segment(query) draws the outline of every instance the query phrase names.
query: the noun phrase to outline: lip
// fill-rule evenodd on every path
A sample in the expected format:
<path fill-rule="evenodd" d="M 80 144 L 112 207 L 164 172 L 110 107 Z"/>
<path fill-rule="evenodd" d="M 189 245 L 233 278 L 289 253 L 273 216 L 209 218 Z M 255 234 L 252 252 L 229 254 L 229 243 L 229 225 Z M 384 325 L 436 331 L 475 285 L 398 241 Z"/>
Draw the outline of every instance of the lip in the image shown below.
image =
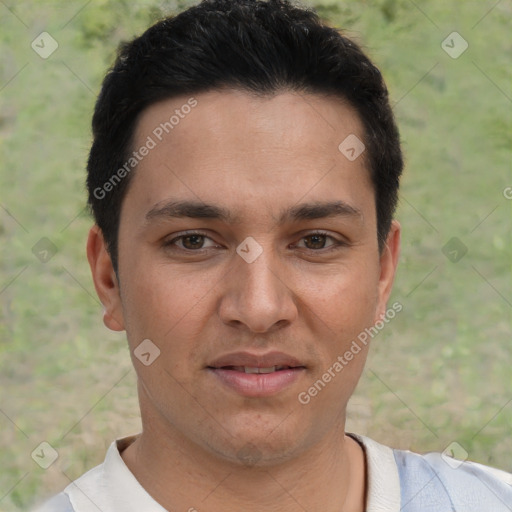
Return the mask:
<path fill-rule="evenodd" d="M 261 354 L 253 353 L 244 351 L 242 352 L 235 352 L 224 355 L 216 359 L 207 366 L 210 368 L 219 368 L 231 366 L 244 366 L 256 368 L 266 368 L 274 366 L 305 367 L 304 364 L 294 357 L 282 352 L 274 351 Z"/>
<path fill-rule="evenodd" d="M 207 366 L 207 370 L 224 385 L 241 395 L 249 397 L 263 397 L 275 395 L 289 387 L 305 374 L 306 366 L 290 355 L 280 352 L 270 352 L 263 354 L 257 354 L 246 352 L 235 352 L 219 357 Z M 246 373 L 240 370 L 240 367 L 261 368 L 269 368 L 275 366 L 287 366 L 288 368 L 274 371 L 270 373 Z"/>

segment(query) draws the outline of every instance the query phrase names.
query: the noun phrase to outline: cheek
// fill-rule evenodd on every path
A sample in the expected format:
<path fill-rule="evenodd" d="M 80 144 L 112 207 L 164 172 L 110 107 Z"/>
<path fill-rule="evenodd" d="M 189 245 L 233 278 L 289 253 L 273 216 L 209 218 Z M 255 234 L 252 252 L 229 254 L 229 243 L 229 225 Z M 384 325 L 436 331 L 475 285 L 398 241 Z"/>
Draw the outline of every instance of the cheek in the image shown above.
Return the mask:
<path fill-rule="evenodd" d="M 125 288 L 125 299 L 124 303 L 125 315 L 129 320 L 126 325 L 126 334 L 135 370 L 149 400 L 163 409 L 168 409 L 167 397 L 171 396 L 179 402 L 177 398 L 183 395 L 185 390 L 193 389 L 194 371 L 198 365 L 198 352 L 194 341 L 199 339 L 203 325 L 197 315 L 196 308 L 200 296 L 189 289 L 181 290 L 183 283 L 167 278 L 158 274 L 147 274 L 144 279 L 135 279 L 131 281 L 130 286 Z M 149 351 L 153 358 L 153 353 L 157 354 L 156 358 L 147 365 L 140 354 L 148 353 L 147 347 L 142 351 L 140 347 L 147 346 L 142 344 L 143 340 L 151 340 Z"/>
<path fill-rule="evenodd" d="M 308 388 L 303 390 L 311 400 L 315 410 L 321 411 L 329 409 L 333 421 L 343 409 L 354 390 L 364 368 L 369 348 L 369 339 L 365 330 L 372 326 L 377 304 L 378 290 L 375 270 L 369 268 L 367 273 L 355 272 L 340 273 L 337 277 L 325 281 L 323 285 L 313 289 L 316 297 L 311 296 L 307 305 L 310 310 L 310 318 L 316 318 L 316 325 L 312 328 L 318 340 L 317 348 L 321 363 L 316 369 Z"/>
<path fill-rule="evenodd" d="M 339 269 L 339 271 L 330 276 L 324 277 L 320 280 L 316 279 L 306 280 L 303 273 L 301 277 L 302 297 L 307 306 L 318 318 L 324 322 L 331 333 L 338 339 L 346 340 L 350 336 L 356 336 L 362 330 L 372 324 L 377 306 L 378 292 L 378 274 L 375 268 L 367 265 L 365 268 L 357 269 L 353 267 Z"/>
<path fill-rule="evenodd" d="M 183 329 L 195 325 L 197 330 L 201 325 L 199 313 L 208 299 L 208 291 L 204 280 L 191 279 L 182 273 L 174 272 L 169 267 L 152 265 L 146 267 L 149 271 L 129 276 L 122 291 L 124 313 L 127 320 L 126 327 L 128 338 L 135 342 L 140 338 L 152 338 L 161 343 L 165 343 Z"/>

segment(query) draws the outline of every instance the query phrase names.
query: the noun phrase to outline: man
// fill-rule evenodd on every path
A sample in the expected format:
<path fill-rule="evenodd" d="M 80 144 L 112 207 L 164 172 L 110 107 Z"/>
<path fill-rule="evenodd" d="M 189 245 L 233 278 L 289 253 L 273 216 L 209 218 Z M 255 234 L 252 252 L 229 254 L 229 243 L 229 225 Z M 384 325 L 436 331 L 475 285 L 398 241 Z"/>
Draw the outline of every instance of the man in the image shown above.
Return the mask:
<path fill-rule="evenodd" d="M 104 321 L 107 328 L 126 332 L 137 376 L 143 433 L 112 443 L 104 463 L 72 483 L 43 509 L 54 511 L 181 511 L 380 512 L 512 510 L 512 475 L 474 463 L 448 464 L 440 454 L 420 455 L 385 447 L 367 438 L 345 432 L 346 406 L 364 367 L 369 344 L 360 334 L 388 318 L 396 308 L 387 305 L 399 256 L 400 226 L 393 218 L 403 164 L 398 135 L 381 74 L 357 46 L 334 29 L 322 24 L 314 13 L 280 0 L 217 0 L 204 2 L 156 25 L 124 47 L 104 81 L 93 118 L 93 141 L 88 164 L 89 201 L 97 224 L 90 230 L 87 253 L 97 293 L 105 308 Z"/>

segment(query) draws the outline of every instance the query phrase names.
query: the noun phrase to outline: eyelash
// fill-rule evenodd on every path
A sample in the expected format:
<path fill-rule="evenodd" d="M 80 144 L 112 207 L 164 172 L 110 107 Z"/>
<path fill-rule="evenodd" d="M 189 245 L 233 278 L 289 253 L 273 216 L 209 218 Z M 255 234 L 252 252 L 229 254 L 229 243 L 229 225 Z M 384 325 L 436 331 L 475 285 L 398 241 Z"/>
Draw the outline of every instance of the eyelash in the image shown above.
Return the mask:
<path fill-rule="evenodd" d="M 304 248 L 308 251 L 319 253 L 326 253 L 343 247 L 347 247 L 348 243 L 337 239 L 325 232 L 321 231 L 315 231 L 303 236 L 301 240 L 305 238 L 317 235 L 324 236 L 330 239 L 334 242 L 330 247 L 319 249 L 310 249 Z M 163 241 L 163 246 L 166 248 L 171 248 L 178 241 L 190 236 L 196 235 L 212 240 L 207 234 L 200 231 L 190 231 L 176 237 L 168 241 Z M 197 249 L 197 250 L 181 248 L 178 247 L 179 250 L 190 253 L 202 254 L 212 247 Z"/>

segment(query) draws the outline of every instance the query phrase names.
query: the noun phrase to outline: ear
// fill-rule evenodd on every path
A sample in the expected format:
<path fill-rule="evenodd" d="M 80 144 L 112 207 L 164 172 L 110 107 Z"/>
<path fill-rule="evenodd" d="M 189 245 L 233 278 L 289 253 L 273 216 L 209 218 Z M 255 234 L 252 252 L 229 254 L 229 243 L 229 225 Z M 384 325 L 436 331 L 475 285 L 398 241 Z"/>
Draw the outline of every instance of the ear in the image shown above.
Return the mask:
<path fill-rule="evenodd" d="M 91 270 L 94 284 L 98 296 L 104 307 L 104 317 L 103 319 L 105 326 L 114 331 L 121 331 L 125 329 L 121 302 L 119 285 L 105 241 L 99 226 L 95 225 L 90 229 L 87 244 L 87 256 Z"/>
<path fill-rule="evenodd" d="M 385 316 L 386 306 L 391 292 L 395 274 L 398 263 L 400 252 L 400 243 L 401 227 L 397 220 L 393 220 L 388 235 L 385 245 L 380 256 L 380 274 L 378 288 L 378 300 L 374 322 L 376 322 Z"/>

